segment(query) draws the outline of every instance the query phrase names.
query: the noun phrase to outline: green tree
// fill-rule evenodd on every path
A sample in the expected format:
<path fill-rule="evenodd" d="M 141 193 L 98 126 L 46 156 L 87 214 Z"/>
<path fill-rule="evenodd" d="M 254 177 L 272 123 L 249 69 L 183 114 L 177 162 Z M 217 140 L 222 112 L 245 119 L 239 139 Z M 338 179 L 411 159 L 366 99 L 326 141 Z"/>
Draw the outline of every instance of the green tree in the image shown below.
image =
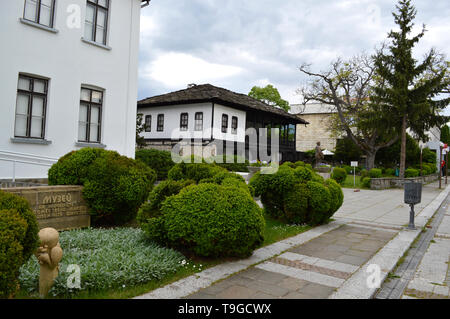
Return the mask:
<path fill-rule="evenodd" d="M 146 127 L 145 123 L 143 121 L 143 115 L 142 113 L 138 113 L 137 115 L 136 126 L 136 146 L 138 149 L 142 149 L 146 144 L 144 137 L 143 138 L 140 134 L 145 131 Z"/>
<path fill-rule="evenodd" d="M 441 129 L 440 141 L 449 145 L 450 145 L 450 129 L 448 125 L 446 123 Z"/>
<path fill-rule="evenodd" d="M 351 161 L 358 161 L 362 154 L 361 150 L 358 147 L 349 137 L 345 137 L 337 140 L 335 152 L 333 157 L 335 161 L 340 162 L 344 164 L 349 165 Z"/>
<path fill-rule="evenodd" d="M 328 70 L 319 72 L 310 71 L 308 64 L 304 64 L 298 69 L 312 79 L 308 83 L 299 89 L 298 93 L 303 96 L 304 104 L 311 101 L 318 102 L 331 106 L 336 112 L 336 116 L 332 119 L 329 129 L 337 136 L 346 134 L 352 141 L 367 157 L 367 168 L 370 169 L 374 167 L 376 153 L 381 149 L 389 146 L 396 142 L 398 135 L 396 127 L 391 124 L 391 115 L 387 112 L 382 112 L 379 105 L 372 102 L 371 97 L 374 86 L 384 84 L 375 77 L 374 57 L 362 54 L 348 60 L 338 59 L 332 63 Z"/>
<path fill-rule="evenodd" d="M 438 114 L 449 104 L 450 98 L 435 99 L 449 86 L 445 79 L 447 66 L 442 64 L 439 54 L 433 48 L 429 51 L 424 59 L 420 64 L 413 56 L 412 51 L 414 47 L 425 34 L 425 25 L 419 34 L 409 38 L 411 32 L 414 25 L 413 21 L 416 15 L 416 10 L 409 0 L 400 0 L 396 7 L 397 13 L 393 12 L 394 20 L 400 30 L 389 32 L 388 37 L 391 41 L 388 52 L 380 52 L 375 59 L 376 74 L 384 85 L 375 88 L 374 102 L 381 106 L 384 111 L 391 113 L 391 119 L 400 130 L 401 141 L 400 162 L 400 177 L 404 177 L 406 158 L 406 146 L 407 142 L 406 133 L 407 127 L 419 138 L 424 141 L 428 140 L 425 132 L 435 126 L 440 126 L 446 122 L 446 118 Z"/>
<path fill-rule="evenodd" d="M 280 94 L 276 88 L 270 84 L 263 88 L 256 86 L 252 88 L 248 95 L 253 98 L 257 99 L 269 105 L 279 107 L 283 109 L 287 112 L 290 110 L 289 102 L 281 98 Z"/>
<path fill-rule="evenodd" d="M 376 161 L 379 165 L 380 162 L 382 167 L 394 167 L 398 164 L 401 147 L 401 141 L 399 140 L 389 147 L 383 149 L 378 152 L 376 157 Z M 406 166 L 414 166 L 420 164 L 420 150 L 418 142 L 414 138 L 407 134 L 406 146 Z"/>

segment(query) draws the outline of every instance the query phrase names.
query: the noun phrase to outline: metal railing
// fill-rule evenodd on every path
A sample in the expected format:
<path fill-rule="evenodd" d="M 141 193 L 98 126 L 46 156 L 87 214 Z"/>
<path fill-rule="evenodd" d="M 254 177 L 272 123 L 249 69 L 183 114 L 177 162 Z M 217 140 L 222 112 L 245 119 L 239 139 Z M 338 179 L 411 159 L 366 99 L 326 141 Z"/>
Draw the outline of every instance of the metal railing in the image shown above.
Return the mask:
<path fill-rule="evenodd" d="M 40 156 L 31 154 L 15 152 L 7 151 L 0 151 L 0 161 L 8 162 L 12 163 L 12 172 L 11 176 L 13 181 L 6 181 L 2 182 L 2 188 L 4 183 L 9 185 L 11 184 L 25 184 L 25 182 L 16 182 L 16 167 L 18 163 L 21 164 L 31 165 L 38 166 L 51 167 L 58 159 L 45 156 Z M 26 183 L 27 185 L 31 184 L 38 185 L 33 183 Z"/>

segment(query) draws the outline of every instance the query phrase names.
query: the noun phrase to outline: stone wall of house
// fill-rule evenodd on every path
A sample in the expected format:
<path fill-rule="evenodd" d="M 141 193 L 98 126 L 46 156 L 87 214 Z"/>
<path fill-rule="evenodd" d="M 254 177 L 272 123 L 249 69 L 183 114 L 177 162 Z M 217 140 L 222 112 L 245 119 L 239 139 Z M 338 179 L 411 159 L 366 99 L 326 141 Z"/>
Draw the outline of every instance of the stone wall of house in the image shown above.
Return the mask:
<path fill-rule="evenodd" d="M 314 149 L 316 147 L 316 143 L 320 141 L 322 149 L 326 149 L 331 151 L 335 150 L 336 144 L 336 138 L 331 136 L 330 127 L 330 121 L 332 114 L 301 114 L 300 117 L 310 123 L 306 127 L 303 125 L 297 125 L 296 148 L 297 151 L 303 152 Z"/>

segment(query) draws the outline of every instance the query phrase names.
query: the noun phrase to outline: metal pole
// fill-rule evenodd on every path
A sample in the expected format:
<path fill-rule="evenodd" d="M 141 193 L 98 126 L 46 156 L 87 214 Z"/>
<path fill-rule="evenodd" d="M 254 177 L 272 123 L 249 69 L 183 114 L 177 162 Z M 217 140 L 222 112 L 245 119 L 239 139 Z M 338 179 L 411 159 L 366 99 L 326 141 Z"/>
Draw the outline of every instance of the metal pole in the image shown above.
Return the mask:
<path fill-rule="evenodd" d="M 439 170 L 439 189 L 441 189 L 442 177 L 442 146 L 440 146 L 440 153 Z"/>
<path fill-rule="evenodd" d="M 353 170 L 354 174 L 354 187 L 356 187 L 356 176 L 355 178 L 356 174 L 355 176 L 356 172 L 355 174 L 356 169 L 355 166 Z"/>
<path fill-rule="evenodd" d="M 447 185 L 448 169 L 448 150 L 446 154 L 445 167 L 445 184 Z"/>
<path fill-rule="evenodd" d="M 410 218 L 409 222 L 408 229 L 414 230 L 416 229 L 414 223 L 415 212 L 414 211 L 414 204 L 410 204 L 411 209 L 410 212 Z"/>
<path fill-rule="evenodd" d="M 422 146 L 420 149 L 420 176 L 422 176 Z"/>

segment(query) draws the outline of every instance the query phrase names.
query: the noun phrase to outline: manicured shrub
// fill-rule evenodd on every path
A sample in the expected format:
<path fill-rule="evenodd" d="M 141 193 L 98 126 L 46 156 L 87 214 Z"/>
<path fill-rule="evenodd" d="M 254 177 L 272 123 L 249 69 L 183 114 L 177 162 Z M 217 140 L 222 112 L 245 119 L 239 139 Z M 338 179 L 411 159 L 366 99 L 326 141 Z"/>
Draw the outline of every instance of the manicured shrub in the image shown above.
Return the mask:
<path fill-rule="evenodd" d="M 174 195 L 179 193 L 183 188 L 195 183 L 194 181 L 190 180 L 175 181 L 171 180 L 167 180 L 158 184 L 149 194 L 148 201 L 141 206 L 138 212 L 137 217 L 137 221 L 140 223 L 144 223 L 150 218 L 156 217 L 160 216 L 160 211 L 162 203 L 167 197 Z"/>
<path fill-rule="evenodd" d="M 305 163 L 302 161 L 299 161 L 295 162 L 296 167 L 305 166 Z"/>
<path fill-rule="evenodd" d="M 23 249 L 23 257 L 24 261 L 28 259 L 35 251 L 38 246 L 38 233 L 39 229 L 36 217 L 29 204 L 27 200 L 17 195 L 5 192 L 0 190 L 0 210 L 15 210 L 25 221 L 27 225 L 26 229 L 26 233 L 24 237 L 20 242 Z"/>
<path fill-rule="evenodd" d="M 49 185 L 84 185 L 83 196 L 88 205 L 92 219 L 94 225 L 121 225 L 133 219 L 142 203 L 146 200 L 151 189 L 156 179 L 156 173 L 144 163 L 122 156 L 116 152 L 99 149 L 85 148 L 65 155 L 49 169 Z"/>
<path fill-rule="evenodd" d="M 364 177 L 363 179 L 362 177 L 361 183 L 362 187 L 366 188 L 370 188 L 371 186 L 371 178 L 369 177 Z"/>
<path fill-rule="evenodd" d="M 352 174 L 353 172 L 353 167 L 352 167 L 348 165 L 345 165 L 341 167 L 346 171 L 346 174 Z"/>
<path fill-rule="evenodd" d="M 409 168 L 405 170 L 405 178 L 410 178 L 419 176 L 419 171 L 415 169 L 411 168 Z"/>
<path fill-rule="evenodd" d="M 0 210 L 0 298 L 6 298 L 15 293 L 18 288 L 18 284 L 19 270 L 26 259 L 24 259 L 24 248 L 22 244 L 24 242 L 28 226 L 26 221 L 15 209 L 11 209 L 7 210 Z"/>
<path fill-rule="evenodd" d="M 368 177 L 369 175 L 368 171 L 366 169 L 362 169 L 360 172 L 361 179 L 365 178 L 363 177 Z"/>
<path fill-rule="evenodd" d="M 395 174 L 395 170 L 392 168 L 386 168 L 384 172 L 385 175 L 390 176 L 394 176 Z"/>
<path fill-rule="evenodd" d="M 249 184 L 255 196 L 260 196 L 266 213 L 274 218 L 290 223 L 306 223 L 315 225 L 327 222 L 332 215 L 337 211 L 342 204 L 343 200 L 343 195 L 340 185 L 330 178 L 326 183 L 321 176 L 310 170 L 305 167 L 298 167 L 294 169 L 287 165 L 282 165 L 276 174 L 266 175 L 258 173 L 253 176 Z"/>
<path fill-rule="evenodd" d="M 263 241 L 264 219 L 261 210 L 250 195 L 236 187 L 231 187 L 208 183 L 192 185 L 183 189 L 179 194 L 167 198 L 162 205 L 160 217 L 149 219 L 148 223 L 143 225 L 144 230 L 149 238 L 163 244 L 194 253 L 199 256 L 223 257 L 227 256 L 248 257 Z"/>
<path fill-rule="evenodd" d="M 283 201 L 284 205 L 284 215 L 280 216 L 286 222 L 292 224 L 304 224 L 308 223 L 310 219 L 308 207 L 308 203 L 310 195 L 310 192 L 308 188 L 305 183 L 299 183 L 294 185 L 294 187 L 288 191 Z"/>
<path fill-rule="evenodd" d="M 347 173 L 345 169 L 337 167 L 335 168 L 334 168 L 332 172 L 331 177 L 333 179 L 340 184 L 341 184 L 345 181 L 347 177 Z"/>
<path fill-rule="evenodd" d="M 212 159 L 216 165 L 224 168 L 232 172 L 248 172 L 249 161 L 239 156 L 221 155 L 223 156 L 217 156 Z"/>
<path fill-rule="evenodd" d="M 308 163 L 309 164 L 305 164 L 305 167 L 311 170 L 313 170 L 312 165 Z"/>
<path fill-rule="evenodd" d="M 157 173 L 157 180 L 163 180 L 167 179 L 168 171 L 176 164 L 172 160 L 171 153 L 168 151 L 164 151 L 153 149 L 141 149 L 136 151 L 136 155 L 135 156 L 137 160 L 141 160 L 143 162 Z"/>
<path fill-rule="evenodd" d="M 190 179 L 195 181 L 197 183 L 202 180 L 214 177 L 217 174 L 221 172 L 227 172 L 227 170 L 214 164 L 202 163 L 186 163 L 182 162 L 182 163 L 177 164 L 169 171 L 168 176 L 169 179 L 176 180 Z"/>
<path fill-rule="evenodd" d="M 369 171 L 369 174 L 370 178 L 380 178 L 382 175 L 382 171 L 381 169 L 373 168 Z"/>
<path fill-rule="evenodd" d="M 330 208 L 328 217 L 330 217 L 342 206 L 344 198 L 344 195 L 342 189 L 338 183 L 334 180 L 333 179 L 329 179 L 325 181 L 325 186 L 327 186 L 330 192 L 331 198 Z"/>

